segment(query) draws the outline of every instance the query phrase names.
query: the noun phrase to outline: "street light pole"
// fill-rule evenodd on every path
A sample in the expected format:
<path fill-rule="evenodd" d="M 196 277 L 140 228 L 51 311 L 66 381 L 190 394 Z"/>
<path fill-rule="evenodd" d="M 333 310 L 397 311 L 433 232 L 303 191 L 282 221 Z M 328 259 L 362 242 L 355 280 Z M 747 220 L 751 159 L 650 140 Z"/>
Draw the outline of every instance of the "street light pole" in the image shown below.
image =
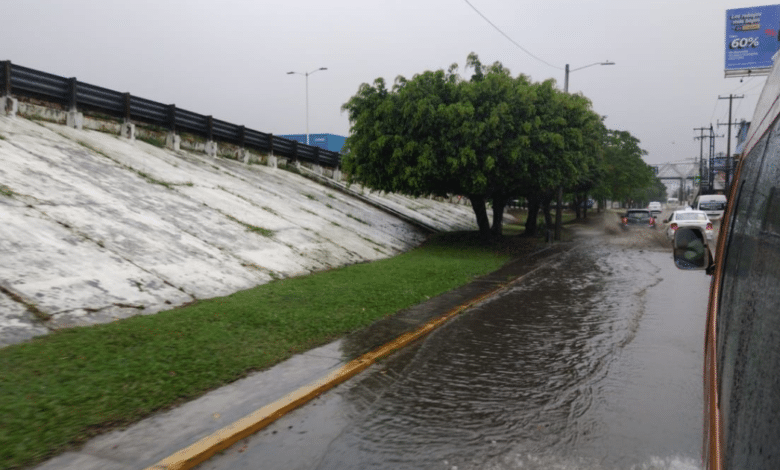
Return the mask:
<path fill-rule="evenodd" d="M 302 73 L 298 72 L 291 71 L 286 74 L 295 74 L 304 75 L 306 78 L 305 82 L 306 90 L 306 144 L 310 146 L 309 137 L 309 115 L 308 94 L 309 96 L 308 89 L 308 76 L 318 71 L 327 70 L 327 67 L 322 67 L 309 72 Z"/>
<path fill-rule="evenodd" d="M 563 186 L 559 185 L 557 193 L 557 200 L 556 215 L 554 239 L 558 242 L 561 238 L 563 193 Z M 569 63 L 565 65 L 564 93 L 568 94 L 569 78 L 569 73 L 575 71 L 597 65 L 613 65 L 616 63 L 608 61 L 602 62 L 597 62 L 574 69 L 570 69 Z"/>
<path fill-rule="evenodd" d="M 565 65 L 565 70 L 564 93 L 568 93 L 569 76 L 570 72 L 572 72 L 593 66 L 598 65 L 615 65 L 615 63 L 608 61 L 602 62 L 598 62 L 587 65 L 574 69 L 570 69 L 569 63 Z"/>

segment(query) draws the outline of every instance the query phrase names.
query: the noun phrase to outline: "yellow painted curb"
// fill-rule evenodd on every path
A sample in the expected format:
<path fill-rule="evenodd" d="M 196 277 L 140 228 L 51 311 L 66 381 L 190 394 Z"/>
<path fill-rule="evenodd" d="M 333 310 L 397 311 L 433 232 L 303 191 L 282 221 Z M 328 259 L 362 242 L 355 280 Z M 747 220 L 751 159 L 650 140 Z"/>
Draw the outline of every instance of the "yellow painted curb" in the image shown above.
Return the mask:
<path fill-rule="evenodd" d="M 537 267 L 524 275 L 510 281 L 485 294 L 455 308 L 411 332 L 405 333 L 394 340 L 346 364 L 340 368 L 268 405 L 262 407 L 245 417 L 230 424 L 189 446 L 167 457 L 144 470 L 188 470 L 205 461 L 218 452 L 230 447 L 240 440 L 257 432 L 291 411 L 299 407 L 330 389 L 363 371 L 378 360 L 426 335 L 462 312 L 495 295 L 511 284 L 518 282 L 539 268 Z"/>

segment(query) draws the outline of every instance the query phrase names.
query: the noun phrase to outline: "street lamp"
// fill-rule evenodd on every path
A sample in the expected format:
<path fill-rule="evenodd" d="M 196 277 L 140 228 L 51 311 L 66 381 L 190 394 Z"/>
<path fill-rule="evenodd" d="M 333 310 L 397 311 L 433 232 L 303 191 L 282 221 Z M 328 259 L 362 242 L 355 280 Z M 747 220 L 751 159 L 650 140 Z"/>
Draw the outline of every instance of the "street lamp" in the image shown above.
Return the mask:
<path fill-rule="evenodd" d="M 322 67 L 309 72 L 303 73 L 291 71 L 286 74 L 295 74 L 304 75 L 306 78 L 306 144 L 309 145 L 309 118 L 308 95 L 308 76 L 318 71 L 328 70 L 326 67 Z"/>
<path fill-rule="evenodd" d="M 557 196 L 556 218 L 554 239 L 558 241 L 561 239 L 562 215 L 563 186 L 559 186 Z M 597 62 L 574 69 L 570 69 L 569 63 L 565 65 L 565 70 L 564 93 L 568 94 L 569 74 L 572 72 L 596 65 L 613 65 L 616 63 L 608 61 L 602 62 Z"/>
<path fill-rule="evenodd" d="M 615 65 L 615 63 L 608 61 L 603 62 L 599 62 L 580 67 L 570 70 L 569 64 L 566 64 L 565 69 L 565 73 L 564 92 L 568 94 L 569 73 L 589 67 L 597 65 Z"/>

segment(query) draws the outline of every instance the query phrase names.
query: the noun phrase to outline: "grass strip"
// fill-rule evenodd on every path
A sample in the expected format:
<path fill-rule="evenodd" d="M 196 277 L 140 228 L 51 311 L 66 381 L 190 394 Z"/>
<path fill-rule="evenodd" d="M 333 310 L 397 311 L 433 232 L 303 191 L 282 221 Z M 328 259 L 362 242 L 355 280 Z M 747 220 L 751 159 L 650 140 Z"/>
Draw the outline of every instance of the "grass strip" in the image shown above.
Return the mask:
<path fill-rule="evenodd" d="M 488 246 L 478 243 L 474 232 L 439 235 L 413 251 L 388 259 L 273 282 L 224 297 L 199 301 L 191 305 L 148 316 L 139 316 L 103 325 L 66 329 L 0 350 L 0 460 L 7 469 L 27 467 L 81 444 L 96 434 L 129 424 L 160 410 L 166 409 L 309 349 L 366 326 L 378 319 L 469 282 L 475 277 L 496 270 L 514 255 L 529 252 L 536 240 L 508 236 Z"/>

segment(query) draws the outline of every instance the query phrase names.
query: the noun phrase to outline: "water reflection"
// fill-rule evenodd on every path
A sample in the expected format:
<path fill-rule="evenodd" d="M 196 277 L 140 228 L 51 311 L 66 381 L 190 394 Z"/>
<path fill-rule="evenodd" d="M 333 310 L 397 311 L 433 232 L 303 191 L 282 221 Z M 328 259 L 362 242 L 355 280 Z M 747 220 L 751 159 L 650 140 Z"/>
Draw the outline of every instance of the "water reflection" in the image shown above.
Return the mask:
<path fill-rule="evenodd" d="M 649 338 L 633 345 L 641 326 L 656 320 L 644 318 L 648 307 L 647 295 L 667 277 L 668 254 L 627 249 L 611 251 L 595 243 L 587 249 L 571 252 L 504 294 L 458 318 L 403 355 L 389 359 L 384 366 L 397 380 L 370 391 L 370 385 L 352 387 L 342 392 L 356 417 L 330 446 L 318 469 L 413 469 L 624 468 L 688 469 L 696 467 L 699 421 L 692 423 L 693 434 L 683 443 L 648 444 L 642 432 L 644 417 L 655 409 L 639 410 L 643 394 L 660 391 L 646 383 L 646 368 L 664 370 L 669 364 L 648 365 L 641 350 L 658 342 Z M 686 380 L 701 353 L 687 350 L 664 360 L 678 360 L 685 355 L 685 371 L 678 373 Z M 681 420 L 700 415 L 700 408 L 678 410 L 672 405 L 670 413 L 681 412 Z M 693 399 L 681 401 L 680 407 L 690 408 L 700 401 L 698 389 Z M 650 335 L 667 336 L 664 325 L 656 325 Z M 627 389 L 641 398 L 625 399 Z M 693 331 L 697 343 L 702 337 Z M 675 446 L 685 449 L 679 455 Z"/>

